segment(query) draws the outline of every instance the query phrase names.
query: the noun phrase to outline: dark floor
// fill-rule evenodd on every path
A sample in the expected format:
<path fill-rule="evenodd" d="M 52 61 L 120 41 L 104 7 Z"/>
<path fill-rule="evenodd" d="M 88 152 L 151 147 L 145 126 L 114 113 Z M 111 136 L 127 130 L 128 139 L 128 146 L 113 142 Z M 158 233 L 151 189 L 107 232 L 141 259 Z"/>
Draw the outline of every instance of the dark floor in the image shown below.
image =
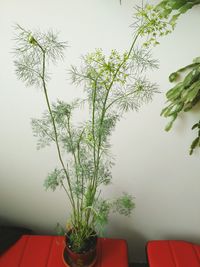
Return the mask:
<path fill-rule="evenodd" d="M 131 267 L 148 267 L 148 264 L 142 263 L 132 263 L 128 266 Z"/>

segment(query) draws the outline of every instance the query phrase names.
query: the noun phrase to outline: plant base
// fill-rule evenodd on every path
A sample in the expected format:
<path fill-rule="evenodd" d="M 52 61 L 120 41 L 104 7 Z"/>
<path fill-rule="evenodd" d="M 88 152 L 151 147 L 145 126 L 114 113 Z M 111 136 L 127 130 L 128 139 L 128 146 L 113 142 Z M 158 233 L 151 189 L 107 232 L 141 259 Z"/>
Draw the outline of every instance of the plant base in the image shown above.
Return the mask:
<path fill-rule="evenodd" d="M 97 253 L 96 248 L 92 251 L 89 252 L 85 254 L 77 254 L 75 255 L 77 256 L 72 259 L 69 254 L 68 251 L 67 247 L 65 247 L 63 253 L 63 259 L 65 266 L 70 267 L 93 267 L 95 264 L 97 260 Z"/>

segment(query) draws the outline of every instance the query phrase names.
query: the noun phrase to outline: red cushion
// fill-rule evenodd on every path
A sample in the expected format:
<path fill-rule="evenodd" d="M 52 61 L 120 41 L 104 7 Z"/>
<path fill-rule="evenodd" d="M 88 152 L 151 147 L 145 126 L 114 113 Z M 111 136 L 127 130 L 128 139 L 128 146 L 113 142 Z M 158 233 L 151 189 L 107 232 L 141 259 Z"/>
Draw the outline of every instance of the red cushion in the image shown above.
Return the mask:
<path fill-rule="evenodd" d="M 0 257 L 0 267 L 67 267 L 63 262 L 62 256 L 64 247 L 64 237 L 58 236 L 40 236 L 24 235 L 11 247 L 4 253 Z M 110 239 L 106 239 L 100 238 L 98 241 L 98 258 L 97 262 L 94 267 L 109 267 L 113 266 L 118 267 L 128 267 L 127 246 L 125 240 Z"/>
<path fill-rule="evenodd" d="M 147 253 L 149 265 L 151 267 L 200 267 L 200 245 L 197 245 L 189 242 L 173 240 L 161 240 L 159 241 L 149 241 L 147 244 Z"/>

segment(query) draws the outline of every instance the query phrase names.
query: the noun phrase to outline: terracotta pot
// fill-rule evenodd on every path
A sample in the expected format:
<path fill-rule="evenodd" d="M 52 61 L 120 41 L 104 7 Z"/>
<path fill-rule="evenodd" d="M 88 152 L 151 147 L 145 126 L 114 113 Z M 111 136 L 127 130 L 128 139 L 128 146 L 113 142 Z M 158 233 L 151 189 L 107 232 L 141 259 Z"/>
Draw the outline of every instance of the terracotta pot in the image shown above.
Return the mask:
<path fill-rule="evenodd" d="M 69 248 L 67 240 L 68 240 L 67 235 L 66 238 L 66 245 L 64 249 L 63 258 L 66 266 L 73 267 L 92 267 L 96 263 L 97 257 L 97 236 L 96 239 L 95 246 L 94 246 L 87 251 L 83 253 L 78 253 L 74 252 Z"/>

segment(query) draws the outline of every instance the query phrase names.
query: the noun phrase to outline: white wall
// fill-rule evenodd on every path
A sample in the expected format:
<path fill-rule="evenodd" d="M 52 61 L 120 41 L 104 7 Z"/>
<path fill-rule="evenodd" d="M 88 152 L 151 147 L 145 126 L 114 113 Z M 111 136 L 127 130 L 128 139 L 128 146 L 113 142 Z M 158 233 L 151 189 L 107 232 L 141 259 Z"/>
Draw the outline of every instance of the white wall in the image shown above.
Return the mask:
<path fill-rule="evenodd" d="M 71 63 L 78 64 L 81 55 L 93 50 L 98 47 L 102 47 L 106 53 L 113 48 L 121 50 L 128 48 L 131 41 L 132 31 L 129 26 L 132 22 L 133 6 L 141 1 L 124 0 L 121 7 L 118 0 L 42 0 L 29 1 L 25 0 L 0 0 L 0 21 L 1 25 L 0 38 L 0 124 L 0 219 L 20 225 L 28 226 L 42 233 L 52 233 L 57 221 L 65 222 L 68 212 L 68 205 L 65 201 L 65 194 L 61 191 L 53 192 L 45 192 L 42 185 L 47 172 L 52 170 L 57 163 L 57 159 L 54 148 L 36 151 L 36 140 L 32 134 L 30 123 L 30 117 L 39 117 L 44 108 L 45 103 L 40 91 L 33 88 L 25 88 L 23 83 L 16 79 L 12 60 L 13 36 L 14 32 L 12 26 L 16 22 L 25 27 L 46 29 L 52 28 L 60 31 L 61 38 L 70 42 L 66 54 L 66 62 L 58 65 L 55 69 L 54 79 L 51 83 L 49 91 L 51 101 L 60 98 L 66 101 L 79 94 L 79 90 L 74 88 L 67 80 L 66 70 Z M 159 116 L 165 101 L 164 94 L 170 86 L 167 79 L 169 73 L 186 64 L 190 63 L 192 59 L 200 54 L 199 47 L 200 37 L 198 33 L 198 26 L 200 22 L 199 7 L 196 7 L 181 18 L 174 33 L 161 40 L 161 45 L 155 48 L 154 55 L 160 62 L 160 69 L 151 75 L 151 80 L 159 84 L 161 93 L 154 97 L 153 102 L 141 108 L 140 113 L 129 113 L 124 120 L 120 122 L 112 138 L 113 152 L 116 157 L 116 165 L 113 170 L 113 184 L 108 190 L 107 194 L 115 196 L 124 190 L 135 195 L 136 208 L 132 218 L 124 218 L 112 216 L 107 231 L 107 236 L 126 238 L 129 244 L 131 260 L 144 260 L 144 245 L 147 240 L 153 239 L 180 238 L 200 242 L 200 234 L 199 227 L 200 221 L 199 204 L 200 200 L 199 151 L 192 156 L 188 156 L 188 147 L 195 134 L 188 130 L 198 118 L 199 110 L 183 116 L 177 121 L 173 130 L 169 133 L 164 132 L 164 127 L 167 121 Z"/>

